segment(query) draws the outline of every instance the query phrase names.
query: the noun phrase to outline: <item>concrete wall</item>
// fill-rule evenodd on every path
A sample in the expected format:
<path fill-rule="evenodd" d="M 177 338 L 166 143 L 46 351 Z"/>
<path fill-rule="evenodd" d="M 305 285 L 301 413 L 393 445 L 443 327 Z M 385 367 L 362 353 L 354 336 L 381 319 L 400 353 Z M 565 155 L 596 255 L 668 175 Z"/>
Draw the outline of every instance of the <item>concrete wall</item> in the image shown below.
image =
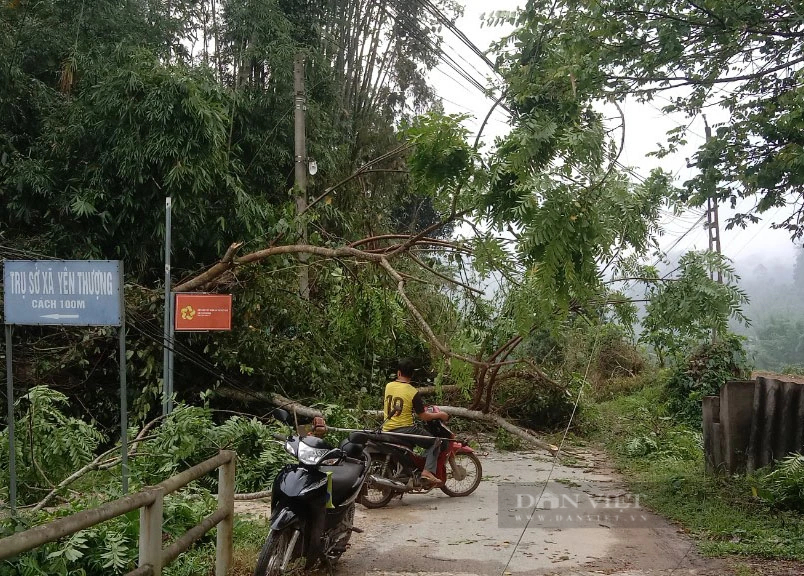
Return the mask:
<path fill-rule="evenodd" d="M 759 377 L 755 388 L 751 432 L 747 453 L 747 471 L 754 471 L 782 458 L 792 452 L 800 452 L 804 446 L 802 439 L 804 428 L 804 385 L 767 378 Z"/>
<path fill-rule="evenodd" d="M 703 425 L 704 447 L 708 471 L 735 473 L 750 472 L 768 465 L 792 452 L 800 452 L 804 447 L 804 384 L 759 376 L 753 381 L 738 381 L 728 382 L 721 388 L 720 396 L 705 398 L 703 404 Z"/>

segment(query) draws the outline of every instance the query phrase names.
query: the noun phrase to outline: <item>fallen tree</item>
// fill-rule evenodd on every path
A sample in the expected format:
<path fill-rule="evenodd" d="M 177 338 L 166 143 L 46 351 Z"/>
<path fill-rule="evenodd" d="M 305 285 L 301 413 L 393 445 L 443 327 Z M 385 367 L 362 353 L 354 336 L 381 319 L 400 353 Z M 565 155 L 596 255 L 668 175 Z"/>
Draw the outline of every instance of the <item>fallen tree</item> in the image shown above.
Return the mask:
<path fill-rule="evenodd" d="M 557 451 L 557 447 L 544 441 L 531 432 L 510 422 L 499 415 L 453 406 L 437 406 L 437 408 L 455 417 L 464 418 L 468 420 L 490 424 L 502 428 L 526 442 L 530 445 L 548 452 L 554 456 Z M 255 392 L 251 391 L 247 393 L 229 388 L 221 388 L 217 392 L 220 396 L 243 402 L 263 401 L 282 408 L 306 418 L 311 418 L 324 415 L 321 411 L 292 400 L 278 394 Z M 382 410 L 363 410 L 363 414 L 382 417 Z M 426 393 L 430 393 L 434 390 L 427 389 Z"/>

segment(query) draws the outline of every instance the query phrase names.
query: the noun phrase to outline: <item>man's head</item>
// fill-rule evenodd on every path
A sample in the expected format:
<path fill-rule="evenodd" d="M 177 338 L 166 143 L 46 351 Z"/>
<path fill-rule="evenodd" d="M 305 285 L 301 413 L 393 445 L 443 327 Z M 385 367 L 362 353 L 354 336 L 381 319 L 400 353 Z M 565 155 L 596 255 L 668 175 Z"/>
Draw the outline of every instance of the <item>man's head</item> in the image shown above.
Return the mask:
<path fill-rule="evenodd" d="M 413 359 L 409 357 L 406 357 L 399 360 L 398 367 L 398 376 L 408 378 L 412 378 L 416 365 Z"/>

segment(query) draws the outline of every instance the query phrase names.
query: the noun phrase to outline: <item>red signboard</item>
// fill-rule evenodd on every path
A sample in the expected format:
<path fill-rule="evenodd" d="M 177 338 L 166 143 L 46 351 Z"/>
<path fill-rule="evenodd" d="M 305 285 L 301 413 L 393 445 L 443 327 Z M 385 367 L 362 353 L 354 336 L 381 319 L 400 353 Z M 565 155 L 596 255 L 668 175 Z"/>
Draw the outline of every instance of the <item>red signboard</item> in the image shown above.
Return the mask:
<path fill-rule="evenodd" d="M 196 331 L 231 330 L 232 295 L 188 293 L 179 293 L 175 295 L 174 324 L 176 331 Z"/>

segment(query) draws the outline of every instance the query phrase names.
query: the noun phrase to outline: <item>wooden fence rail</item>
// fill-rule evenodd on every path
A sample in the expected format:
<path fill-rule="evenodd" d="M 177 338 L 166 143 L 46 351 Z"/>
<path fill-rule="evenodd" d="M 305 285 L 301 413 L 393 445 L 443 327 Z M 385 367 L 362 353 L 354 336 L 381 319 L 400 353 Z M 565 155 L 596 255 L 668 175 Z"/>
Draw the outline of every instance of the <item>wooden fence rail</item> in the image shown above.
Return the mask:
<path fill-rule="evenodd" d="M 140 527 L 138 567 L 125 576 L 161 576 L 162 568 L 170 563 L 212 528 L 218 526 L 216 549 L 215 576 L 226 576 L 231 566 L 234 511 L 235 465 L 236 453 L 225 450 L 205 461 L 152 487 L 107 503 L 93 509 L 83 511 L 13 535 L 0 540 L 0 560 L 7 559 L 135 510 L 140 509 Z M 219 471 L 218 497 L 217 507 L 215 511 L 172 543 L 167 549 L 162 550 L 163 498 L 216 469 Z"/>

